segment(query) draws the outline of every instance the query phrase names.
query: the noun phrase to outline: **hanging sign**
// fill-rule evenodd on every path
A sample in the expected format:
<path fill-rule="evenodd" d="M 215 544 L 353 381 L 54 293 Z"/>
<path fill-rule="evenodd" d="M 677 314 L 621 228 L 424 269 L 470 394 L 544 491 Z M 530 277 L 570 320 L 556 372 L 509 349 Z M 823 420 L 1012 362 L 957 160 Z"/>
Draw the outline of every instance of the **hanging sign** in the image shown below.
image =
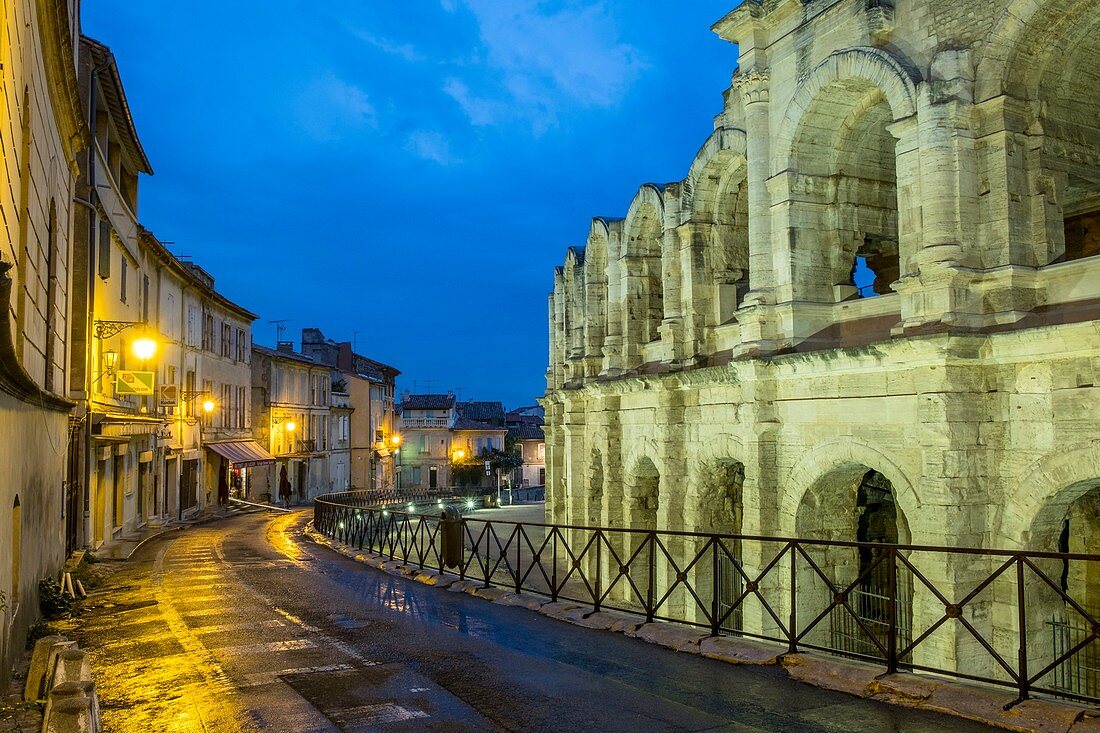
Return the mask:
<path fill-rule="evenodd" d="M 155 373 L 150 371 L 117 370 L 116 393 L 130 395 L 150 395 L 154 394 Z"/>
<path fill-rule="evenodd" d="M 159 407 L 175 407 L 178 402 L 178 386 L 173 384 L 160 385 L 158 392 L 159 394 Z"/>

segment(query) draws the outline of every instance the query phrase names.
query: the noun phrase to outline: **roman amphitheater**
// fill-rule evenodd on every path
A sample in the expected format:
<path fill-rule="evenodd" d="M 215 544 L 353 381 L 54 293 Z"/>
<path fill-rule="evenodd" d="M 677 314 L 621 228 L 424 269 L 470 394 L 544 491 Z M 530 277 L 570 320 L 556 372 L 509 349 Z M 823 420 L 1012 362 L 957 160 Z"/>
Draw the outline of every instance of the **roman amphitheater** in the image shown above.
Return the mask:
<path fill-rule="evenodd" d="M 548 520 L 561 524 L 953 547 L 1100 553 L 1100 0 L 747 0 L 714 25 L 714 32 L 739 48 L 739 62 L 712 133 L 678 182 L 640 185 L 624 218 L 593 218 L 586 243 L 568 248 L 550 299 L 550 365 L 547 375 Z M 944 624 L 910 660 L 980 676 L 1003 675 L 994 656 L 982 652 L 970 625 L 1011 661 L 1019 644 L 1032 648 L 1034 672 L 1059 653 L 1050 647 L 1062 624 L 1079 624 L 1096 655 L 1098 628 L 1077 610 L 1100 608 L 1100 562 L 1035 560 L 1054 585 L 1033 573 L 1004 572 L 973 598 L 967 598 L 1003 559 L 906 550 L 925 580 L 899 577 L 898 596 L 910 638 L 942 616 L 963 617 L 968 624 Z M 772 575 L 776 615 L 747 604 L 736 624 L 763 633 L 786 617 L 784 589 L 803 569 Z M 868 567 L 868 553 L 832 548 L 814 556 L 823 572 L 842 586 Z M 776 552 L 764 541 L 732 543 L 750 582 Z M 667 545 L 687 566 L 695 539 L 671 537 Z M 693 603 L 681 586 L 667 602 L 691 618 Z M 1017 583 L 1027 583 L 1027 618 L 1013 610 Z M 1094 656 L 1091 676 L 1073 690 L 1099 696 Z M 876 573 L 864 573 L 856 591 L 874 598 Z M 606 556 L 599 572 L 607 585 L 620 573 Z M 657 583 L 667 587 L 691 573 L 665 573 Z"/>

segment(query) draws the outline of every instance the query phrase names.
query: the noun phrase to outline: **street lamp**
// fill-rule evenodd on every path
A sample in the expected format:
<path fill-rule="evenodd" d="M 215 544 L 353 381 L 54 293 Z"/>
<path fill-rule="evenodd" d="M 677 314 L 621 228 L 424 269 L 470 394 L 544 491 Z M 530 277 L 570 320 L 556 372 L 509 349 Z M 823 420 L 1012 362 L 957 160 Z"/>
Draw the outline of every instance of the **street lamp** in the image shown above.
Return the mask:
<path fill-rule="evenodd" d="M 292 433 L 296 430 L 296 423 L 292 420 L 288 420 L 285 426 L 285 431 Z"/>
<path fill-rule="evenodd" d="M 155 340 L 147 336 L 142 336 L 134 341 L 131 347 L 134 354 L 141 362 L 149 361 L 156 353 L 158 344 Z"/>
<path fill-rule="evenodd" d="M 466 455 L 464 449 L 457 449 L 452 453 L 454 461 L 459 461 L 464 459 Z"/>

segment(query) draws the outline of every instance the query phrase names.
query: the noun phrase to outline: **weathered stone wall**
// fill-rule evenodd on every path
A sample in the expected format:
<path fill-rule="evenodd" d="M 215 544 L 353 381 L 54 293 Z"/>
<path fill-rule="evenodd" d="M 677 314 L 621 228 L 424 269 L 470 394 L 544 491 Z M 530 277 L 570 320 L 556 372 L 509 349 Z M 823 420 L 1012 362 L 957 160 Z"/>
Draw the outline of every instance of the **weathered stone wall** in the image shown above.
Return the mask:
<path fill-rule="evenodd" d="M 586 246 L 570 248 L 551 295 L 547 412 L 548 500 L 553 521 L 848 540 L 858 539 L 857 487 L 870 470 L 885 476 L 896 508 L 899 542 L 925 545 L 1057 549 L 1067 520 L 1074 549 L 1094 533 L 1095 488 L 1100 485 L 1100 259 L 1078 244 L 1100 201 L 1100 1 L 1056 2 L 1013 0 L 974 2 L 748 0 L 714 26 L 721 37 L 739 44 L 740 62 L 715 129 L 680 182 L 642 186 L 623 221 L 595 219 Z M 993 569 L 987 564 L 916 552 L 913 560 L 944 592 L 962 595 Z M 1014 655 L 1007 589 L 996 584 L 967 610 L 982 628 L 995 627 L 1007 659 Z M 976 659 L 974 640 L 943 630 L 921 652 L 941 663 L 990 674 L 993 665 Z M 856 554 L 836 551 L 821 561 L 836 580 L 855 577 Z M 917 587 L 910 613 L 916 629 L 944 612 Z M 1035 587 L 1034 634 L 1061 602 Z M 1075 593 L 1096 589 L 1096 580 L 1077 568 L 1066 575 Z M 745 547 L 745 564 L 767 562 L 766 552 Z M 744 623 L 765 629 L 771 621 L 759 613 Z"/>
<path fill-rule="evenodd" d="M 77 151 L 83 139 L 76 99 L 73 8 L 57 3 L 20 0 L 1 4 L 0 19 L 0 150 L 5 184 L 0 190 L 0 389 L 0 589 L 4 606 L 0 613 L 0 685 L 5 685 L 15 657 L 21 653 L 29 626 L 38 618 L 38 580 L 56 575 L 64 558 L 64 496 L 69 403 L 61 398 L 67 388 L 67 315 L 69 311 L 70 224 Z"/>

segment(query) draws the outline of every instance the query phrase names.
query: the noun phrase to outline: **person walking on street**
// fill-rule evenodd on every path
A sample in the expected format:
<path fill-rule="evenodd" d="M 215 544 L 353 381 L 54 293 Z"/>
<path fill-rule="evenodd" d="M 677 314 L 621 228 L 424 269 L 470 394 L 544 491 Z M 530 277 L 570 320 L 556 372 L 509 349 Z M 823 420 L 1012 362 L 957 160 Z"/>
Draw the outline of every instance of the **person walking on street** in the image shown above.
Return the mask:
<path fill-rule="evenodd" d="M 289 508 L 291 496 L 291 485 L 287 473 L 286 465 L 283 465 L 280 470 L 279 487 L 279 497 L 285 508 Z"/>

